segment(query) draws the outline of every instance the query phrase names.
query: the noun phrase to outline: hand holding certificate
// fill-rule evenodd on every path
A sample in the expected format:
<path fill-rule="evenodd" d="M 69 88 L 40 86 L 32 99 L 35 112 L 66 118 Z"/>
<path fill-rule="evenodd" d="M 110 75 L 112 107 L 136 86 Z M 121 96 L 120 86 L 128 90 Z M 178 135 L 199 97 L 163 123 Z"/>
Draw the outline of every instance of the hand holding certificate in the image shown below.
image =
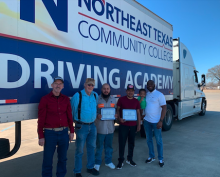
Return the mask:
<path fill-rule="evenodd" d="M 137 114 L 136 110 L 132 109 L 123 109 L 123 119 L 126 121 L 137 121 Z"/>
<path fill-rule="evenodd" d="M 101 113 L 102 117 L 101 120 L 115 120 L 115 108 L 103 108 L 101 109 Z"/>

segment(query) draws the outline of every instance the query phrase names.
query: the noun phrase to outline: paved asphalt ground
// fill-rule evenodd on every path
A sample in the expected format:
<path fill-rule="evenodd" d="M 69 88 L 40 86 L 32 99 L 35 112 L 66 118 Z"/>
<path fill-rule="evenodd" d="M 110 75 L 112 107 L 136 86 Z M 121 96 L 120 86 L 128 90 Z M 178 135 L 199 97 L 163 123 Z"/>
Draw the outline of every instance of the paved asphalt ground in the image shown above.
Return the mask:
<path fill-rule="evenodd" d="M 143 177 L 147 176 L 158 177 L 220 177 L 220 91 L 206 91 L 206 93 L 208 104 L 207 111 L 205 116 L 199 116 L 197 115 L 189 117 L 181 121 L 174 121 L 171 131 L 163 132 L 164 156 L 165 164 L 163 168 L 159 168 L 158 159 L 150 164 L 146 164 L 145 161 L 148 156 L 148 150 L 146 140 L 142 138 L 137 134 L 133 160 L 138 164 L 135 168 L 125 164 L 122 170 L 111 170 L 102 163 L 100 170 L 100 177 L 120 177 L 128 176 L 133 177 Z M 38 143 L 36 130 L 37 120 L 22 121 L 22 144 L 20 150 L 14 156 L 0 161 L 0 177 L 41 177 L 42 151 L 42 147 L 38 147 Z M 14 137 L 14 130 L 13 123 L 7 123 L 3 124 L 0 124 L 0 137 L 9 138 L 11 143 L 11 148 L 13 147 Z M 71 177 L 74 166 L 74 156 L 75 144 L 73 141 L 70 145 L 68 153 L 67 169 L 68 171 L 66 177 Z M 118 131 L 116 126 L 116 130 L 113 145 L 114 150 L 113 155 L 113 162 L 117 166 L 118 150 Z M 86 172 L 86 152 L 83 157 L 83 166 L 82 173 L 83 177 L 93 176 Z M 56 154 L 54 157 L 54 167 L 56 167 Z M 125 158 L 127 154 L 127 150 L 126 149 Z M 55 175 L 55 168 L 54 169 L 54 177 Z"/>

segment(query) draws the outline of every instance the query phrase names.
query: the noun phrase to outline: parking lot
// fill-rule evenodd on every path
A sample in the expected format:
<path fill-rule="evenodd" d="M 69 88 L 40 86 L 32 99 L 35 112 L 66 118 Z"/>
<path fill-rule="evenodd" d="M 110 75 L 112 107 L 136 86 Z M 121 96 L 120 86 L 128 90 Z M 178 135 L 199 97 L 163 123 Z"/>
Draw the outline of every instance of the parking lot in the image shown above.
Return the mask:
<path fill-rule="evenodd" d="M 164 158 L 165 164 L 163 168 L 160 168 L 157 160 L 150 164 L 146 164 L 145 161 L 148 156 L 148 150 L 146 140 L 142 138 L 137 133 L 133 159 L 138 165 L 135 167 L 125 164 L 122 170 L 111 170 L 102 163 L 100 170 L 100 177 L 120 176 L 141 177 L 145 176 L 164 177 L 220 177 L 220 90 L 207 90 L 206 93 L 208 105 L 206 115 L 202 116 L 195 115 L 179 121 L 174 121 L 171 131 L 163 132 L 164 154 Z M 0 160 L 0 177 L 41 177 L 42 152 L 43 148 L 38 145 L 37 132 L 37 120 L 22 121 L 22 142 L 20 150 L 13 156 L 6 159 Z M 5 123 L 0 125 L 0 137 L 9 138 L 11 143 L 11 148 L 13 148 L 14 136 L 14 123 Z M 71 142 L 68 153 L 67 169 L 68 171 L 66 176 L 71 177 L 74 166 L 74 162 L 75 142 Z M 117 166 L 118 152 L 118 132 L 116 125 L 116 128 L 113 145 L 114 150 L 113 155 L 113 163 Z M 86 152 L 83 157 L 83 163 L 82 176 L 85 177 L 92 176 L 86 172 Z M 56 154 L 54 157 L 54 175 L 55 177 L 56 161 Z M 125 158 L 127 154 L 127 151 L 125 151 Z"/>

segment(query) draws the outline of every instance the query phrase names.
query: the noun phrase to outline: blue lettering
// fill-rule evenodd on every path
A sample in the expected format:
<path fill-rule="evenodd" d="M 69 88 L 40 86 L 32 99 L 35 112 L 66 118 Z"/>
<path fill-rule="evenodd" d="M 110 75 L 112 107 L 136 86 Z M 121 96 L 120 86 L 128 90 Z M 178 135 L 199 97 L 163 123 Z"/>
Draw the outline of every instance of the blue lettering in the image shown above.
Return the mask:
<path fill-rule="evenodd" d="M 122 35 L 120 35 L 118 41 L 117 40 L 115 33 L 114 31 L 113 34 L 113 47 L 114 45 L 114 41 L 116 41 L 117 48 L 118 47 L 120 43 L 121 45 L 121 49 L 122 47 L 122 42 L 121 41 Z"/>
<path fill-rule="evenodd" d="M 149 30 L 149 39 L 150 37 L 151 32 L 150 34 L 151 31 L 151 28 L 153 28 L 149 25 L 148 24 Z"/>
<path fill-rule="evenodd" d="M 95 41 L 99 40 L 100 36 L 100 31 L 98 27 L 94 24 L 92 24 L 91 26 L 90 24 L 89 30 L 89 34 L 91 38 Z M 98 37 L 97 38 L 93 38 L 91 34 L 91 29 L 93 26 L 96 27 L 96 28 L 98 32 Z"/>
<path fill-rule="evenodd" d="M 155 47 L 154 46 L 153 51 L 154 58 L 157 58 L 157 48 Z M 156 55 L 155 53 L 156 50 Z"/>
<path fill-rule="evenodd" d="M 135 20 L 135 17 L 131 15 L 130 16 L 130 29 L 134 31 L 135 31 L 135 28 L 133 28 L 133 24 L 134 25 L 136 24 L 132 21 Z"/>
<path fill-rule="evenodd" d="M 157 34 L 156 36 L 157 32 L 157 30 L 158 29 L 154 28 L 155 34 L 155 41 L 157 38 Z"/>
<path fill-rule="evenodd" d="M 167 36 L 166 40 L 166 44 L 170 45 L 169 44 L 169 37 Z M 165 41 L 164 40 L 164 42 L 165 42 Z"/>
<path fill-rule="evenodd" d="M 121 10 L 119 8 L 115 7 L 114 8 L 116 11 L 116 22 L 118 25 L 119 21 L 119 12 L 121 12 Z"/>
<path fill-rule="evenodd" d="M 88 24 L 89 23 L 85 21 L 81 21 L 78 26 L 79 33 L 85 38 L 88 38 L 88 36 L 83 35 L 81 32 L 80 27 L 82 23 L 84 23 Z"/>
<path fill-rule="evenodd" d="M 158 42 L 161 42 L 160 37 L 161 39 L 161 34 L 160 36 L 161 33 L 162 32 L 158 30 Z"/>
<path fill-rule="evenodd" d="M 142 43 L 144 50 L 144 56 L 145 54 L 146 47 L 147 45 Z"/>
<path fill-rule="evenodd" d="M 147 36 L 148 33 L 146 27 L 149 26 L 145 23 L 143 23 L 144 32 L 143 33 L 144 36 Z"/>
<path fill-rule="evenodd" d="M 35 0 L 30 0 L 28 1 L 24 0 L 20 0 L 20 19 L 23 20 L 33 23 L 35 23 Z"/>
<path fill-rule="evenodd" d="M 170 39 L 170 47 L 172 47 L 173 43 L 172 45 L 173 40 L 171 36 Z"/>
<path fill-rule="evenodd" d="M 94 11 L 97 15 L 102 16 L 104 14 L 105 10 L 103 2 L 100 0 L 93 0 L 92 2 L 92 6 Z M 102 7 L 100 12 L 98 11 L 97 10 L 95 4 L 97 1 L 101 4 L 101 8 Z"/>
<path fill-rule="evenodd" d="M 57 6 L 53 0 L 42 0 L 46 8 L 54 23 L 58 30 L 65 32 L 68 32 L 68 0 L 57 0 Z M 30 22 L 35 23 L 35 0 L 20 0 L 20 19 L 23 20 Z"/>
<path fill-rule="evenodd" d="M 141 35 L 142 33 L 141 22 L 142 21 L 138 20 L 137 29 L 136 27 L 136 32 L 140 31 Z"/>
<path fill-rule="evenodd" d="M 167 54 L 166 56 L 166 51 L 164 51 L 164 60 L 166 60 Z"/>
<path fill-rule="evenodd" d="M 106 13 L 106 17 L 108 20 L 110 15 L 112 21 L 114 22 L 114 19 L 112 15 L 114 12 L 114 10 L 111 4 L 107 3 L 106 6 L 106 10 L 107 8 Z"/>
<path fill-rule="evenodd" d="M 165 40 L 166 34 L 163 34 L 162 32 L 162 36 L 163 40 L 162 38 L 162 43 L 166 44 Z M 168 37 L 168 36 L 167 35 L 167 37 Z M 169 41 L 168 42 L 169 44 Z"/>
<path fill-rule="evenodd" d="M 129 28 L 129 14 L 127 12 L 127 18 L 124 17 L 124 12 L 122 10 L 122 26 L 124 26 L 124 21 L 128 22 L 127 23 L 127 28 Z"/>
<path fill-rule="evenodd" d="M 153 48 L 151 45 L 148 50 L 150 56 L 153 57 L 153 53 L 152 56 L 150 51 L 152 47 Z"/>
<path fill-rule="evenodd" d="M 101 28 L 101 42 L 103 42 L 103 35 L 106 43 L 107 45 L 109 38 L 110 40 L 110 46 L 111 44 L 111 31 L 109 31 L 107 39 L 106 38 L 105 33 L 103 28 Z"/>
<path fill-rule="evenodd" d="M 86 6 L 88 11 L 91 11 L 91 0 L 85 1 L 87 0 L 84 0 L 84 2 Z M 81 7 L 82 7 L 82 0 L 79 0 L 78 2 L 78 6 Z M 25 1 L 27 0 L 23 0 Z"/>
<path fill-rule="evenodd" d="M 134 40 L 134 45 L 131 39 L 130 40 L 130 52 L 131 50 L 131 45 L 134 51 L 135 53 L 136 51 L 135 42 Z"/>
<path fill-rule="evenodd" d="M 124 35 L 123 37 L 123 46 L 125 50 L 128 50 L 129 46 L 129 39 L 128 37 L 128 42 L 127 49 L 124 44 L 125 44 Z"/>

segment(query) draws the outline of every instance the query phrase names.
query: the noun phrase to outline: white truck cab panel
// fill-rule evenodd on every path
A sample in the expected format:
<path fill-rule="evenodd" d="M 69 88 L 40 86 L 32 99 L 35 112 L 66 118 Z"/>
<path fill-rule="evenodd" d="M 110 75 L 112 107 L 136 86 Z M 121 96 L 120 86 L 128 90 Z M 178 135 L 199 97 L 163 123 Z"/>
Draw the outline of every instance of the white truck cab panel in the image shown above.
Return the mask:
<path fill-rule="evenodd" d="M 174 40 L 173 45 L 173 60 L 174 64 L 173 67 L 174 87 L 173 85 L 174 91 L 173 89 L 174 95 L 174 99 L 178 100 L 178 119 L 180 120 L 184 118 L 200 112 L 201 110 L 202 99 L 206 95 L 200 90 L 200 86 L 198 82 L 197 72 L 195 66 L 193 59 L 190 52 L 184 44 L 180 42 L 180 38 Z"/>

